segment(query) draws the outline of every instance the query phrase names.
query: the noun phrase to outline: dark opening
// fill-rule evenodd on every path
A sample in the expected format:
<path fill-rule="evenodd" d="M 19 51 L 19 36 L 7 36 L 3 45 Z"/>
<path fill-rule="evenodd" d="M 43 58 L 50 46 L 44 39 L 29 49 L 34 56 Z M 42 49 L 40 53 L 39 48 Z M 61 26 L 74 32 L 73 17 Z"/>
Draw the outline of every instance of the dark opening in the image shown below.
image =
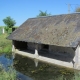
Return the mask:
<path fill-rule="evenodd" d="M 72 49 L 75 51 L 77 49 L 73 47 Z"/>
<path fill-rule="evenodd" d="M 15 48 L 16 48 L 20 50 L 26 50 L 27 48 L 27 42 L 18 41 L 14 41 Z"/>
<path fill-rule="evenodd" d="M 47 49 L 48 50 L 49 49 L 49 45 L 47 45 L 43 44 L 42 47 L 42 49 Z"/>

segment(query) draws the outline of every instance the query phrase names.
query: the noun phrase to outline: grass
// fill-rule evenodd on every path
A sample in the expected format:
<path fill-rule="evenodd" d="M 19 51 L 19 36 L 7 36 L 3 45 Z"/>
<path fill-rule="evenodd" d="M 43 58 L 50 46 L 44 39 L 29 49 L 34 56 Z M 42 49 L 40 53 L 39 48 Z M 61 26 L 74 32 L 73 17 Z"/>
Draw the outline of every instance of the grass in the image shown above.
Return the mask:
<path fill-rule="evenodd" d="M 6 27 L 4 26 L 0 26 L 0 54 L 4 54 L 2 53 L 8 54 L 12 52 L 12 44 L 11 46 L 12 42 L 11 41 L 6 39 L 8 35 L 12 32 L 12 29 L 10 27 L 7 34 L 6 30 L 5 33 L 6 34 L 2 34 L 2 27 Z M 13 26 L 16 28 L 17 28 L 17 26 Z"/>
<path fill-rule="evenodd" d="M 11 44 L 12 42 L 11 41 L 6 39 L 8 35 L 7 33 L 3 34 L 0 34 L 0 54 L 6 53 L 7 54 L 11 53 L 12 52 L 11 49 L 12 45 Z"/>
<path fill-rule="evenodd" d="M 3 54 L 5 54 L 9 56 L 10 54 L 11 56 L 12 50 L 12 44 L 11 40 L 6 39 L 8 36 L 10 32 L 11 34 L 11 31 L 13 30 L 9 29 L 9 32 L 4 34 L 2 34 L 2 27 L 0 27 L 0 55 Z M 0 63 L 0 80 L 16 80 L 16 72 L 17 71 L 13 70 L 10 66 L 8 70 L 4 70 L 6 69 L 4 68 L 3 67 Z"/>
<path fill-rule="evenodd" d="M 11 68 L 8 69 L 10 70 L 5 70 L 1 64 L 0 67 L 0 80 L 16 80 L 16 71 Z"/>
<path fill-rule="evenodd" d="M 7 26 L 0 26 L 0 34 L 2 34 L 2 28 L 5 28 Z M 12 28 L 9 28 L 8 33 L 10 34 L 12 32 Z M 13 28 L 18 28 L 18 26 L 14 26 Z M 6 31 L 5 30 L 5 32 L 6 32 Z"/>

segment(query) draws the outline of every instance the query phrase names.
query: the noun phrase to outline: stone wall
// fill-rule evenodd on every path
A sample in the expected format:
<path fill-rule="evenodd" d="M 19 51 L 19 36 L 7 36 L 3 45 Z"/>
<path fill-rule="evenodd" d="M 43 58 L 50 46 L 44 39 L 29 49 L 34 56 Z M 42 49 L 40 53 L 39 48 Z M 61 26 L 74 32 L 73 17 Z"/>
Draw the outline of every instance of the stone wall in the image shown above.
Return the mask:
<path fill-rule="evenodd" d="M 63 47 L 57 46 L 49 45 L 49 50 L 48 48 L 49 52 L 54 53 L 56 53 L 57 52 L 66 54 L 67 53 L 70 55 L 75 53 L 75 49 L 71 47 Z M 35 48 L 36 44 L 34 43 L 27 43 L 28 49 L 35 50 Z M 42 45 L 40 44 L 38 44 L 38 50 L 41 50 L 42 49 Z"/>
<path fill-rule="evenodd" d="M 28 42 L 27 44 L 27 48 L 31 50 L 35 50 L 36 43 L 32 43 Z M 38 44 L 38 50 L 42 49 L 41 48 L 41 44 Z"/>
<path fill-rule="evenodd" d="M 27 46 L 27 48 L 31 50 L 35 50 L 35 43 L 29 43 L 28 41 Z"/>
<path fill-rule="evenodd" d="M 75 53 L 75 48 L 70 47 L 66 47 L 54 46 L 50 45 L 49 47 L 49 51 L 52 53 L 56 54 L 56 53 L 60 55 L 60 54 L 66 56 L 66 55 L 70 57 L 74 57 Z"/>
<path fill-rule="evenodd" d="M 74 48 L 70 47 L 66 47 L 56 46 L 50 45 L 49 48 L 50 51 L 55 52 L 60 52 L 65 53 L 69 53 L 73 54 L 75 50 Z"/>
<path fill-rule="evenodd" d="M 80 42 L 75 51 L 75 68 L 80 70 Z"/>
<path fill-rule="evenodd" d="M 36 58 L 40 60 L 45 60 L 43 61 L 51 63 L 54 64 L 52 63 L 59 65 L 72 68 L 79 69 L 80 71 L 80 44 L 75 48 L 69 47 L 65 47 L 55 46 L 49 45 L 49 47 L 48 52 L 44 53 L 42 53 L 46 50 L 42 50 L 42 44 L 41 46 L 41 44 L 38 44 L 38 51 L 41 50 L 43 51 L 41 53 L 41 55 L 40 53 L 38 57 L 37 58 L 35 54 L 34 53 L 35 57 Z M 33 43 L 21 42 L 21 45 L 20 45 L 20 42 L 14 41 L 17 42 L 17 45 L 15 42 L 16 46 L 16 48 L 19 43 L 19 46 L 19 48 L 23 48 L 21 47 L 20 46 L 23 46 L 22 45 L 23 44 L 27 44 L 27 47 L 24 49 L 28 49 L 26 48 L 33 50 L 35 50 L 36 44 L 37 43 Z M 26 53 L 24 54 L 27 56 L 30 55 L 32 54 L 28 54 L 26 55 Z M 33 55 L 32 57 L 34 57 Z M 20 51 L 19 52 L 20 54 Z"/>

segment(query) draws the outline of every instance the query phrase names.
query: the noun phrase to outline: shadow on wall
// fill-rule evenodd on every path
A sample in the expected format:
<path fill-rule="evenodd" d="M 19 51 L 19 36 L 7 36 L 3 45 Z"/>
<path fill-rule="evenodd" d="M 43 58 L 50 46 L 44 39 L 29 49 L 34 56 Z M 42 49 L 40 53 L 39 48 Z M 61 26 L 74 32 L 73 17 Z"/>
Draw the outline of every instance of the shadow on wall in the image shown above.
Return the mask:
<path fill-rule="evenodd" d="M 27 48 L 27 42 L 18 41 L 14 41 L 15 48 L 21 50 L 26 50 Z"/>
<path fill-rule="evenodd" d="M 71 62 L 74 63 L 73 59 L 75 55 L 75 48 L 70 47 L 66 47 L 56 46 L 49 46 L 49 50 L 45 50 L 43 49 L 39 51 L 39 55 L 42 56 L 54 59 L 67 62 Z"/>
<path fill-rule="evenodd" d="M 28 52 L 32 54 L 36 53 L 35 52 L 35 47 L 34 49 L 28 48 L 28 45 L 29 43 L 22 41 L 13 41 L 13 43 L 16 49 L 17 49 L 24 52 Z"/>
<path fill-rule="evenodd" d="M 40 49 L 38 49 L 38 52 L 40 56 L 48 57 L 48 58 L 52 58 L 52 59 L 60 60 L 60 61 L 71 62 L 74 64 L 73 58 L 74 59 L 75 56 L 75 48 L 72 48 L 72 47 L 61 47 L 61 46 L 54 46 L 54 45 L 44 45 L 44 44 L 38 44 L 38 46 L 41 46 Z M 14 41 L 14 44 L 16 49 L 16 48 L 22 51 L 30 52 L 29 53 L 34 54 L 35 53 L 35 44 L 32 43 L 29 44 L 29 43 L 26 42 L 22 42 L 22 41 Z M 33 47 L 33 49 L 30 48 Z M 39 47 L 38 48 L 39 48 Z"/>

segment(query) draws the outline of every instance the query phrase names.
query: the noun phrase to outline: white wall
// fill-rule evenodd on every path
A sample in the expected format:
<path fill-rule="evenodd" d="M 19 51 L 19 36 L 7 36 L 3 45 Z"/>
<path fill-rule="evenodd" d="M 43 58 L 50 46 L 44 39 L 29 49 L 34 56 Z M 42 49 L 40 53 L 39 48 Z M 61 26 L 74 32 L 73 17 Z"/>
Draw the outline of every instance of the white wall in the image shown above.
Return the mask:
<path fill-rule="evenodd" d="M 75 51 L 75 68 L 80 70 L 80 42 Z"/>

